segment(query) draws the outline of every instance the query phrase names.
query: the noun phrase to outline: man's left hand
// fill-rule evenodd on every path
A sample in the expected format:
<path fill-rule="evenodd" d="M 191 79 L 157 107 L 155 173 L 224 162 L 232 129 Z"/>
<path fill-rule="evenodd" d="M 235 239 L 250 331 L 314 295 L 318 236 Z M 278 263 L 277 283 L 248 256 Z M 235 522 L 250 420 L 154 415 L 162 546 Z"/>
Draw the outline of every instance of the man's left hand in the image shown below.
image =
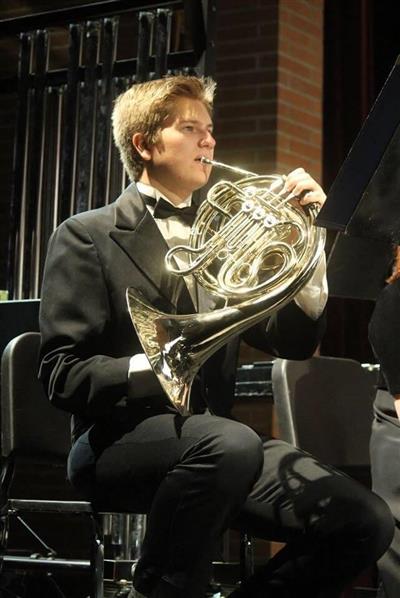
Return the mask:
<path fill-rule="evenodd" d="M 289 192 L 289 197 L 298 200 L 299 204 L 303 207 L 310 204 L 317 204 L 318 209 L 320 209 L 324 203 L 326 198 L 326 195 L 320 185 L 302 168 L 297 168 L 288 174 L 285 183 L 284 191 Z"/>

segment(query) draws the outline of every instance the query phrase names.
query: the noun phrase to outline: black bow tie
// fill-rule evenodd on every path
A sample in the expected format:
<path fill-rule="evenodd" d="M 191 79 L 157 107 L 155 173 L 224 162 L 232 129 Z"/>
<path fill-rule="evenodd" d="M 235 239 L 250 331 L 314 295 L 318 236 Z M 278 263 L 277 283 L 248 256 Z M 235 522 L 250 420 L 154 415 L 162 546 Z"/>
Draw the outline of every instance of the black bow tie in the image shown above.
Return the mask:
<path fill-rule="evenodd" d="M 158 218 L 163 219 L 174 216 L 180 220 L 191 227 L 194 222 L 197 210 L 197 207 L 194 203 L 190 206 L 182 208 L 175 207 L 174 205 L 162 198 L 160 198 L 156 204 L 154 210 L 154 218 Z"/>

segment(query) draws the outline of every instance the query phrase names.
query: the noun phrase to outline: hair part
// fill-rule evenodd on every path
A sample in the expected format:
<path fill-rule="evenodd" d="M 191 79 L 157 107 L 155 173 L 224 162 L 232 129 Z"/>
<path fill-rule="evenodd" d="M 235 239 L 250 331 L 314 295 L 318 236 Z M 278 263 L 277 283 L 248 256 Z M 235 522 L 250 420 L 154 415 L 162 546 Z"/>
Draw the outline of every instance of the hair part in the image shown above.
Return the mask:
<path fill-rule="evenodd" d="M 116 98 L 112 115 L 112 124 L 114 141 L 119 151 L 122 162 L 131 180 L 138 180 L 142 174 L 144 167 L 144 161 L 133 145 L 132 138 L 135 133 L 142 133 L 146 147 L 152 147 L 157 141 L 160 131 L 174 112 L 174 107 L 177 99 L 183 97 L 201 101 L 211 115 L 216 84 L 211 78 L 178 75 L 156 80 L 135 84 Z"/>

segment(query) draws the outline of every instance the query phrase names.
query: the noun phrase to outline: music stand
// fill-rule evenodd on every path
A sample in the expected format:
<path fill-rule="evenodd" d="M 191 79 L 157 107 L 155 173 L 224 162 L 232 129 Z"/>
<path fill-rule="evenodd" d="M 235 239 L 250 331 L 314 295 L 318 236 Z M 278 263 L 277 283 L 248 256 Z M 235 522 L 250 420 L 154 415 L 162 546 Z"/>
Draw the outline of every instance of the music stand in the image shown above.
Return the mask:
<path fill-rule="evenodd" d="M 399 107 L 400 89 L 400 57 L 398 57 L 392 70 L 361 129 L 328 194 L 327 200 L 316 220 L 317 225 L 345 233 L 339 234 L 333 247 L 328 262 L 328 279 L 332 295 L 365 299 L 375 299 L 381 289 L 388 274 L 393 253 L 392 246 L 400 243 L 400 111 Z"/>

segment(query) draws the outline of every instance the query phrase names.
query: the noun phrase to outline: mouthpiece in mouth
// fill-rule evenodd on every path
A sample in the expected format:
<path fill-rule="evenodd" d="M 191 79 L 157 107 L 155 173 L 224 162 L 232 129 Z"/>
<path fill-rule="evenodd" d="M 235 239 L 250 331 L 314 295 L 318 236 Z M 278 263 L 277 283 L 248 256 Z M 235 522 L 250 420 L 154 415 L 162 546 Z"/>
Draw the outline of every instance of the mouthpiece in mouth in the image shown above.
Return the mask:
<path fill-rule="evenodd" d="M 213 165 L 211 166 L 224 169 L 230 171 L 239 175 L 243 175 L 247 177 L 251 177 L 258 176 L 257 174 L 240 168 L 231 166 L 208 158 L 202 155 L 198 160 L 204 164 Z"/>

